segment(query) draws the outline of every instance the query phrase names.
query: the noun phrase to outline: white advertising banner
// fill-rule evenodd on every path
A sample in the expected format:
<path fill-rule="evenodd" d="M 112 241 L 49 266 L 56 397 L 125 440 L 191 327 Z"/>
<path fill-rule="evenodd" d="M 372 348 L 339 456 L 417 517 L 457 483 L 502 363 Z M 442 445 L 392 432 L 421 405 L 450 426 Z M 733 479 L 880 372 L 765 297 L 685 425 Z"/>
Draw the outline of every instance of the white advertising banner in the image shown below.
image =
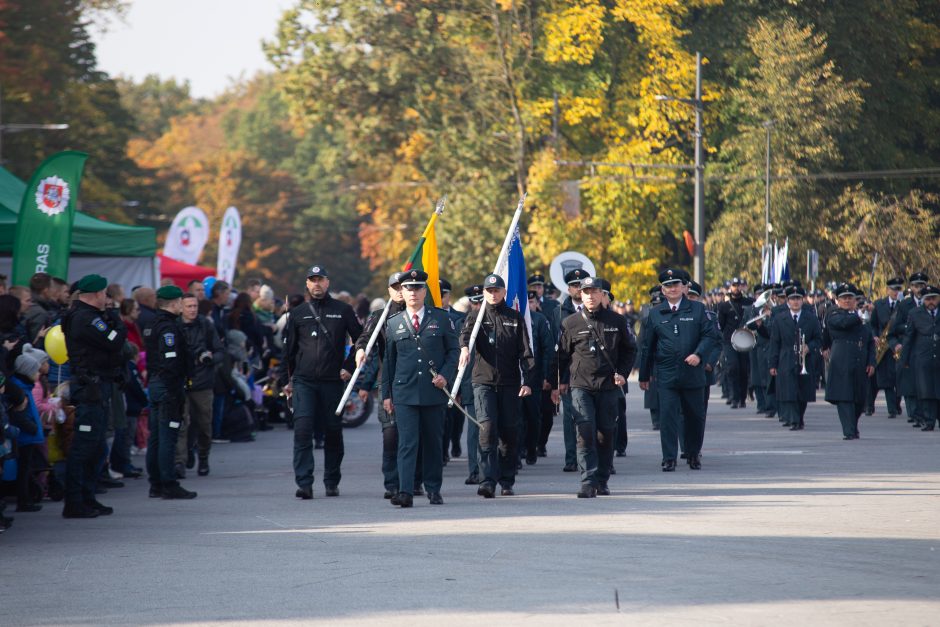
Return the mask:
<path fill-rule="evenodd" d="M 209 221 L 204 211 L 197 207 L 191 206 L 181 210 L 174 219 L 171 225 L 165 242 L 163 254 L 175 260 L 194 265 L 198 263 L 209 236 Z"/>
<path fill-rule="evenodd" d="M 239 213 L 236 207 L 231 206 L 225 212 L 220 230 L 219 239 L 217 267 L 217 278 L 231 285 L 233 281 L 242 237 L 242 227 Z"/>

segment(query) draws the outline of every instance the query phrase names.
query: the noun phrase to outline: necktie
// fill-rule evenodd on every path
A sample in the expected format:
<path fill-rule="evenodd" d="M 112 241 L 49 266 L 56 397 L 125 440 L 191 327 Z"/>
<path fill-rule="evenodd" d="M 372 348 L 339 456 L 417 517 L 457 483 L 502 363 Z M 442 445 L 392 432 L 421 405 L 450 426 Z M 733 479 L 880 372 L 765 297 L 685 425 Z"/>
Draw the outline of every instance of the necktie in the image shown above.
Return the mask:
<path fill-rule="evenodd" d="M 673 305 L 671 309 L 672 309 L 672 312 L 676 312 L 677 310 L 677 306 L 675 305 Z"/>
<path fill-rule="evenodd" d="M 889 307 L 892 312 L 895 306 L 895 301 L 889 301 Z"/>
<path fill-rule="evenodd" d="M 414 314 L 413 315 L 413 325 L 415 332 L 418 332 L 420 328 L 420 324 L 419 319 L 417 313 L 416 313 Z"/>
<path fill-rule="evenodd" d="M 582 311 L 582 305 L 578 305 L 577 307 L 577 311 L 580 312 Z"/>
<path fill-rule="evenodd" d="M 799 319 L 798 315 L 794 314 L 793 317 L 794 322 L 798 325 L 798 321 Z"/>

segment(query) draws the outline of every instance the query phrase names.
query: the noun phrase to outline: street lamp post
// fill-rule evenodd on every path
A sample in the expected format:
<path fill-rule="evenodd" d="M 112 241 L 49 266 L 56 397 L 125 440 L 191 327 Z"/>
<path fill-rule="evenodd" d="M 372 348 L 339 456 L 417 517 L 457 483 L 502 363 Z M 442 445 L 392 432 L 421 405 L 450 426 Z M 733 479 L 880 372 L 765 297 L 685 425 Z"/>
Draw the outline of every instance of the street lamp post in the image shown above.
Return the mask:
<path fill-rule="evenodd" d="M 10 134 L 34 130 L 46 131 L 57 130 L 64 130 L 69 128 L 68 124 L 27 124 L 20 123 L 2 124 L 2 90 L 0 90 L 0 167 L 3 163 L 2 150 L 2 141 L 4 132 Z"/>
<path fill-rule="evenodd" d="M 704 105 L 702 97 L 702 56 L 700 52 L 696 52 L 696 78 L 695 97 L 691 99 L 687 98 L 679 98 L 662 95 L 654 96 L 657 101 L 679 102 L 693 107 L 695 111 L 695 123 L 694 138 L 695 142 L 694 187 L 694 228 L 695 250 L 693 257 L 693 272 L 695 280 L 704 287 L 705 283 L 705 260 L 704 241 L 705 237 L 704 194 L 704 165 L 702 120 Z"/>
<path fill-rule="evenodd" d="M 764 250 L 766 256 L 766 251 L 769 250 L 769 237 L 771 229 L 770 214 L 770 187 L 771 183 L 770 176 L 771 150 L 771 130 L 774 125 L 774 120 L 767 120 L 763 122 L 766 133 L 766 148 L 765 171 L 765 220 L 764 224 L 765 238 Z"/>

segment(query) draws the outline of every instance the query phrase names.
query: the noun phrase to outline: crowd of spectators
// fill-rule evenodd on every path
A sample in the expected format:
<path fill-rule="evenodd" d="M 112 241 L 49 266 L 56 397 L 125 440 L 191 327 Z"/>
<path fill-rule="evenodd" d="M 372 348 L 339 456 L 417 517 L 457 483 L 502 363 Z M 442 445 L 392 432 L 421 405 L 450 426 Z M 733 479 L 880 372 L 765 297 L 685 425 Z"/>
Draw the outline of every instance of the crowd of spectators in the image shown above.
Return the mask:
<path fill-rule="evenodd" d="M 268 419 L 289 418 L 285 403 L 277 393 L 277 383 L 286 381 L 279 360 L 288 310 L 305 301 L 302 293 L 282 299 L 259 280 L 247 280 L 238 292 L 224 281 L 209 277 L 202 281 L 191 281 L 183 290 L 195 305 L 181 316 L 185 327 L 203 348 L 189 389 L 175 472 L 182 478 L 194 467 L 197 453 L 200 459 L 199 475 L 210 474 L 201 463 L 211 444 L 253 440 L 257 431 L 267 429 Z M 43 500 L 61 501 L 64 495 L 65 463 L 70 445 L 74 409 L 69 401 L 69 363 L 56 364 L 46 349 L 46 334 L 59 324 L 75 297 L 75 286 L 45 273 L 36 273 L 27 286 L 7 286 L 5 277 L 0 276 L 0 534 L 14 522 L 3 510 L 13 504 L 17 513 L 41 511 Z M 156 318 L 156 291 L 148 286 L 134 286 L 127 293 L 122 285 L 110 284 L 107 289 L 108 307 L 117 308 L 128 331 L 125 347 L 126 371 L 111 400 L 108 448 L 99 461 L 98 492 L 122 488 L 127 480 L 141 477 L 148 436 L 148 401 L 145 341 Z M 363 319 L 369 314 L 369 300 L 342 292 L 335 296 L 351 304 Z M 198 413 L 196 403 L 211 413 L 211 430 L 188 419 Z M 281 402 L 283 411 L 270 413 Z"/>

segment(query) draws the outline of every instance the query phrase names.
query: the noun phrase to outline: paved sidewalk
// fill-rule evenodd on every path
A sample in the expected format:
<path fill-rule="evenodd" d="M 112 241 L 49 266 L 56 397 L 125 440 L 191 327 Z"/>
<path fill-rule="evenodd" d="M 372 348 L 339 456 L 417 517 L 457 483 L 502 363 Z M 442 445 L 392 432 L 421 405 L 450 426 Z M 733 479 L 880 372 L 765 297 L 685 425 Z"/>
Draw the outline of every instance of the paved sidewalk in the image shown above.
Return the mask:
<path fill-rule="evenodd" d="M 638 389 L 629 395 L 630 441 L 627 458 L 617 458 L 612 496 L 579 501 L 577 474 L 563 472 L 560 424 L 556 424 L 547 457 L 520 472 L 516 496 L 484 501 L 465 485 L 466 459 L 454 460 L 445 470 L 444 507 L 431 507 L 422 496 L 411 511 L 394 508 L 381 498 L 380 429 L 375 420 L 347 432 L 341 497 L 326 499 L 318 482 L 314 501 L 295 500 L 290 460 L 292 435 L 280 425 L 251 443 L 214 446 L 211 477 L 188 479 L 183 485 L 200 493 L 194 502 L 167 502 L 147 498 L 147 483 L 139 479 L 100 498 L 117 513 L 89 521 L 61 519 L 61 504 L 46 503 L 42 513 L 17 515 L 14 526 L 0 537 L 0 625 L 134 624 L 372 624 L 391 625 L 522 624 L 542 625 L 667 624 L 937 625 L 940 614 L 940 434 L 915 431 L 902 419 L 888 420 L 882 403 L 876 416 L 862 419 L 860 441 L 843 442 L 834 408 L 822 402 L 809 406 L 806 431 L 790 432 L 749 408 L 734 411 L 712 396 L 702 471 L 661 472 L 658 433 L 651 431 Z"/>

